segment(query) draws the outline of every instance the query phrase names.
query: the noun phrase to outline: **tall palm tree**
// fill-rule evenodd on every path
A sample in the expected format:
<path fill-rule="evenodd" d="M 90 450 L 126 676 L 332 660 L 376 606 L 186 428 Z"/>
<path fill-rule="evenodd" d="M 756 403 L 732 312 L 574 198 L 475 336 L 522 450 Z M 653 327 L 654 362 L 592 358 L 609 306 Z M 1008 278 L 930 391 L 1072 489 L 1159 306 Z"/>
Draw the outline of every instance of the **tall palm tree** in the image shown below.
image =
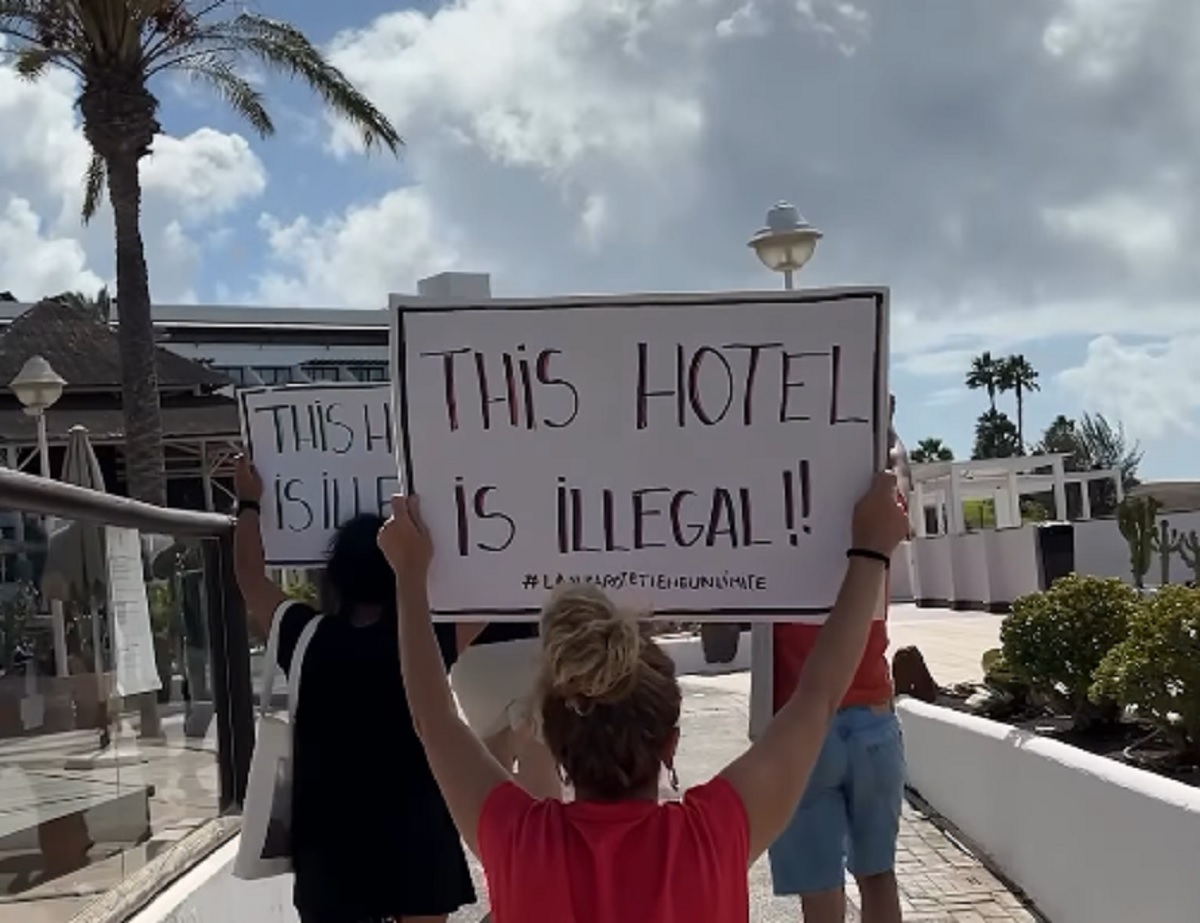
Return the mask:
<path fill-rule="evenodd" d="M 995 399 L 999 381 L 1000 364 L 990 352 L 986 351 L 974 358 L 965 380 L 966 386 L 972 390 L 984 389 L 988 396 L 991 411 L 995 411 Z"/>
<path fill-rule="evenodd" d="M 94 315 L 105 324 L 111 323 L 114 306 L 114 301 L 105 285 L 99 290 L 95 296 L 91 296 L 79 291 L 69 291 L 56 296 L 56 300 L 72 307 L 88 311 Z"/>
<path fill-rule="evenodd" d="M 1018 440 L 1023 454 L 1025 443 L 1023 437 L 1023 402 L 1025 394 L 1040 390 L 1037 372 L 1023 355 L 1015 354 L 1002 359 L 998 364 L 997 386 L 1001 392 L 1014 391 L 1016 402 Z"/>
<path fill-rule="evenodd" d="M 249 12 L 236 12 L 234 0 L 0 0 L 0 35 L 9 39 L 3 54 L 15 60 L 18 73 L 32 81 L 56 66 L 73 74 L 80 80 L 79 110 L 93 155 L 85 180 L 84 221 L 94 216 L 106 187 L 115 222 L 116 274 L 129 492 L 136 498 L 165 505 L 166 487 L 148 272 L 140 228 L 141 193 L 140 160 L 151 153 L 153 141 L 161 126 L 156 118 L 160 103 L 151 86 L 155 77 L 170 73 L 181 74 L 211 88 L 263 138 L 276 131 L 262 95 L 242 74 L 243 65 L 254 64 L 305 82 L 333 112 L 358 129 L 365 146 L 398 151 L 403 141 L 385 116 L 294 26 Z"/>
<path fill-rule="evenodd" d="M 935 437 L 928 437 L 919 441 L 909 455 L 911 461 L 915 463 L 925 463 L 943 461 L 952 461 L 954 457 L 953 452 L 950 447 L 945 444 L 941 438 Z"/>

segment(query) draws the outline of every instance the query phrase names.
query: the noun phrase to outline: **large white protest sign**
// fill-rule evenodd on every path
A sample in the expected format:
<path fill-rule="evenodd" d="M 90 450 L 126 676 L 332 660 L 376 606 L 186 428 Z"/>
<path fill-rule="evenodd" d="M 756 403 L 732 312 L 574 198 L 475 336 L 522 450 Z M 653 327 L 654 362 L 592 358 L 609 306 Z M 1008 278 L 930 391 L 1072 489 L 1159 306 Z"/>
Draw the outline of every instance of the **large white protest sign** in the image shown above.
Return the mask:
<path fill-rule="evenodd" d="M 478 612 L 526 617 L 541 606 L 549 588 L 566 579 L 595 581 L 630 604 L 714 617 L 820 617 L 830 609 L 844 571 L 851 507 L 887 455 L 886 291 L 837 291 L 534 301 L 499 300 L 476 306 L 398 305 L 394 319 L 394 373 L 404 476 L 422 504 L 436 547 L 430 594 L 435 616 L 463 616 Z"/>
<path fill-rule="evenodd" d="M 262 527 L 267 563 L 276 566 L 301 566 L 323 563 L 335 528 L 360 513 L 386 513 L 391 495 L 399 489 L 390 387 L 386 384 L 335 384 L 318 386 L 296 385 L 245 390 L 239 393 L 243 440 L 263 478 Z"/>

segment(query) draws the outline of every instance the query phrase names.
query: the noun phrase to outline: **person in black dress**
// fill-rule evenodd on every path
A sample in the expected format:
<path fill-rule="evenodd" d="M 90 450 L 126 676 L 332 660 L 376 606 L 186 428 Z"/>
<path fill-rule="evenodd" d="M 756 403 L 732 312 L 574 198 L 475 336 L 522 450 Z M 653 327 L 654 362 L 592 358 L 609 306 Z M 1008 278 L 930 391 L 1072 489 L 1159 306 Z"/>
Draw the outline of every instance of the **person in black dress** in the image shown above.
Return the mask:
<path fill-rule="evenodd" d="M 340 527 L 326 563 L 324 613 L 304 656 L 293 746 L 293 826 L 294 902 L 302 923 L 435 923 L 476 899 L 462 844 L 428 764 L 408 711 L 399 663 L 394 575 L 376 542 L 383 518 L 363 514 Z M 235 572 L 253 627 L 265 638 L 274 619 L 280 619 L 279 663 L 287 673 L 302 630 L 319 613 L 311 605 L 289 599 L 266 574 L 259 521 L 262 482 L 248 459 L 239 459 L 235 482 L 239 502 L 235 542 Z M 443 657 L 448 669 L 458 655 L 454 624 L 437 626 Z"/>

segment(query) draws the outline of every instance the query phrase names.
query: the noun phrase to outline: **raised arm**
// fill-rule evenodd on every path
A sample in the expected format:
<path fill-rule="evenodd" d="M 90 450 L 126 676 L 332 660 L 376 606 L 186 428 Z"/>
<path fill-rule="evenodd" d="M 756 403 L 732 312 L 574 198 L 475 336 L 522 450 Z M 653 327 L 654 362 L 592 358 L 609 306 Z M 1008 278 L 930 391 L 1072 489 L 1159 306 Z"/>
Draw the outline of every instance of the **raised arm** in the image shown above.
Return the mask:
<path fill-rule="evenodd" d="M 512 779 L 460 717 L 455 704 L 430 615 L 427 591 L 427 575 L 432 552 L 429 536 L 421 520 L 416 497 L 395 496 L 392 501 L 392 516 L 380 532 L 379 544 L 396 573 L 399 616 L 399 653 L 407 700 L 416 732 L 422 741 L 429 764 L 461 836 L 475 854 L 479 856 L 478 825 L 484 802 L 496 786 Z"/>
<path fill-rule="evenodd" d="M 237 457 L 234 482 L 239 505 L 234 535 L 234 563 L 235 577 L 246 608 L 250 627 L 258 637 L 265 639 L 269 634 L 274 614 L 286 599 L 286 595 L 267 575 L 261 532 L 259 505 L 263 491 L 262 480 L 249 458 L 243 455 Z"/>
<path fill-rule="evenodd" d="M 870 624 L 882 607 L 887 563 L 896 545 L 907 535 L 908 519 L 896 499 L 896 477 L 881 473 L 854 509 L 848 567 L 836 602 L 803 669 L 792 696 L 753 745 L 720 774 L 739 792 L 749 819 L 751 863 L 783 832 L 803 793 L 812 768 L 820 752 L 832 718 L 843 699 L 864 652 Z"/>

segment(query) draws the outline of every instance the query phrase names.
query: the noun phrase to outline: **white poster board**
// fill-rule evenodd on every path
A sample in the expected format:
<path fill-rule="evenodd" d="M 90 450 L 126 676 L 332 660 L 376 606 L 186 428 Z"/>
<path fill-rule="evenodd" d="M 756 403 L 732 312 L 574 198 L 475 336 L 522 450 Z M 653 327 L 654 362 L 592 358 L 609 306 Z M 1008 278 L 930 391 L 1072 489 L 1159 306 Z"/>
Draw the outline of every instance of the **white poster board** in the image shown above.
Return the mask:
<path fill-rule="evenodd" d="M 267 563 L 273 566 L 309 566 L 323 563 L 336 528 L 359 513 L 387 513 L 391 496 L 399 489 L 394 424 L 391 407 L 391 386 L 384 384 L 293 385 L 245 390 L 239 393 L 243 441 L 263 479 L 262 531 Z"/>
<path fill-rule="evenodd" d="M 887 291 L 857 290 L 494 301 L 471 306 L 399 304 L 393 319 L 393 371 L 403 474 L 421 501 L 436 547 L 430 598 L 436 617 L 527 617 L 537 612 L 551 587 L 564 580 L 595 581 L 624 602 L 665 615 L 823 621 L 844 574 L 851 507 L 887 456 Z"/>
<path fill-rule="evenodd" d="M 108 601 L 112 632 L 117 695 L 127 696 L 159 690 L 162 684 L 157 670 L 140 535 L 137 530 L 108 526 L 105 530 L 105 539 Z"/>

